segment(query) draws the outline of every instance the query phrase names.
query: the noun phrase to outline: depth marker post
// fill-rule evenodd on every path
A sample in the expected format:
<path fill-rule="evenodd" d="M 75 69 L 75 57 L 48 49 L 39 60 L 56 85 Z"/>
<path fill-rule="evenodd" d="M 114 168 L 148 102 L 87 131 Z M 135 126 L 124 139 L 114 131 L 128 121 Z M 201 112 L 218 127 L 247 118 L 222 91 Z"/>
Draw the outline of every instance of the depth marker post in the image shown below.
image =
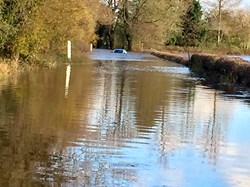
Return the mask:
<path fill-rule="evenodd" d="M 67 56 L 69 60 L 70 62 L 71 60 L 71 42 L 72 41 L 68 40 L 67 45 Z"/>
<path fill-rule="evenodd" d="M 90 47 L 90 52 L 94 51 L 93 50 L 93 44 L 91 42 Z"/>

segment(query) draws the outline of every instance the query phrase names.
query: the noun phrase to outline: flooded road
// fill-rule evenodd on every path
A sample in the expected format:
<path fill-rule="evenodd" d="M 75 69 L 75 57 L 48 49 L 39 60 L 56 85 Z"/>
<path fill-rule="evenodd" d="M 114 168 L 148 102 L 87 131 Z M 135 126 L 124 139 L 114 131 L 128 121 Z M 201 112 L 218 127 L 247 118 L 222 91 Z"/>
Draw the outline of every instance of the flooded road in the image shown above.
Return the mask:
<path fill-rule="evenodd" d="M 188 69 L 173 63 L 161 60 L 146 54 L 129 53 L 125 54 L 113 54 L 108 51 L 96 51 L 91 55 L 91 59 L 69 65 L 62 65 L 55 69 L 26 73 L 1 85 L 0 92 L 0 186 L 28 187 L 39 186 L 64 186 L 109 187 L 113 186 L 138 187 L 249 187 L 250 181 L 250 97 L 243 93 L 239 95 L 228 94 L 201 85 L 198 79 L 192 77 Z"/>

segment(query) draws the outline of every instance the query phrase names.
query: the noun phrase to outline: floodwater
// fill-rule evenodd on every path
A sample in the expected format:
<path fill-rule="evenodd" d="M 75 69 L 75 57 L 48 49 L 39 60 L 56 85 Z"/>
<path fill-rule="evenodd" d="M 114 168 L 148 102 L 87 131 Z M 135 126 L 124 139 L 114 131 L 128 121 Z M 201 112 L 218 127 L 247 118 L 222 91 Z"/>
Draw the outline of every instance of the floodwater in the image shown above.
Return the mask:
<path fill-rule="evenodd" d="M 250 99 L 249 94 L 243 91 L 238 93 L 227 93 L 203 86 L 197 78 L 193 77 L 187 68 L 144 54 L 133 53 L 123 54 L 113 54 L 108 51 L 95 51 L 89 60 L 60 66 L 56 69 L 25 73 L 20 76 L 5 82 L 0 86 L 0 187 L 64 186 L 85 187 L 196 187 L 250 187 Z"/>
<path fill-rule="evenodd" d="M 241 58 L 245 60 L 250 62 L 250 56 L 245 56 L 247 55 L 243 56 L 238 56 Z"/>

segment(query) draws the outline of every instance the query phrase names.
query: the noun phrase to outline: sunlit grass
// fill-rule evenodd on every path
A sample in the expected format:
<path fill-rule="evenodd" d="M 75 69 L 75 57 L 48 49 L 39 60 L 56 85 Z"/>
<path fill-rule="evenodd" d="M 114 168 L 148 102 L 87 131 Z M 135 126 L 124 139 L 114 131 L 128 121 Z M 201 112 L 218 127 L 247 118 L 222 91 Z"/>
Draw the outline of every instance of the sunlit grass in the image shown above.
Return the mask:
<path fill-rule="evenodd" d="M 0 59 L 0 79 L 2 79 L 7 76 L 9 75 L 18 73 L 20 70 L 19 66 L 20 68 L 20 66 L 18 61 L 16 60 L 8 60 Z"/>
<path fill-rule="evenodd" d="M 49 69 L 54 67 L 55 66 L 56 66 L 58 60 L 56 56 L 47 55 L 47 56 L 42 57 L 43 60 L 39 60 L 31 62 L 26 62 L 16 59 L 5 59 L 1 58 L 0 61 L 0 81 L 9 77 L 12 76 L 16 75 L 24 71 L 27 71 L 41 68 L 45 68 Z"/>

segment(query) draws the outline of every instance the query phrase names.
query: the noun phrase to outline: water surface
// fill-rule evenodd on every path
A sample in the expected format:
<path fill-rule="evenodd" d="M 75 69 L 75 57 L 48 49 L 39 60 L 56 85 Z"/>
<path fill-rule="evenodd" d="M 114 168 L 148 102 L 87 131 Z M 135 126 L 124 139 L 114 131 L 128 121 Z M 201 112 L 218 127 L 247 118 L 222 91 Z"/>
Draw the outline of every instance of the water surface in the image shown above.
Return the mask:
<path fill-rule="evenodd" d="M 244 55 L 246 56 L 240 56 L 241 58 L 247 61 L 250 61 L 250 56 Z"/>
<path fill-rule="evenodd" d="M 162 61 L 147 54 L 128 53 L 127 56 L 112 56 L 109 51 L 96 51 L 90 56 L 95 60 L 87 60 L 83 63 L 78 63 L 62 65 L 55 69 L 26 73 L 1 85 L 0 94 L 0 186 L 96 186 L 169 187 L 191 187 L 195 186 L 220 187 L 250 187 L 250 107 L 249 96 L 245 93 L 240 95 L 228 94 L 201 85 L 197 78 L 192 77 L 188 69 L 170 62 Z"/>

